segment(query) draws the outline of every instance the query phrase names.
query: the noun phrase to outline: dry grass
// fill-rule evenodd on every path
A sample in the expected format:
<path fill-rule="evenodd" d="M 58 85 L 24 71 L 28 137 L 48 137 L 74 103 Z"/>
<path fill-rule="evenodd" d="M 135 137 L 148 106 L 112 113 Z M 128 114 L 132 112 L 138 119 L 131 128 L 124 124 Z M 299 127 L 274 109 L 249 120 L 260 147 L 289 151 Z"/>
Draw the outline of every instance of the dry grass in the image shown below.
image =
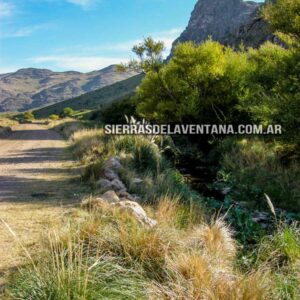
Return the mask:
<path fill-rule="evenodd" d="M 168 205 L 165 197 L 153 212 L 157 216 L 158 224 L 155 228 L 149 229 L 142 226 L 130 215 L 122 213 L 116 208 L 104 203 L 81 218 L 60 235 L 54 235 L 46 247 L 44 256 L 46 260 L 50 259 L 45 270 L 45 264 L 37 265 L 37 271 L 30 267 L 27 271 L 27 284 L 45 296 L 39 299 L 48 299 L 49 294 L 44 284 L 58 282 L 60 291 L 64 291 L 64 297 L 55 299 L 74 299 L 75 294 L 85 295 L 86 299 L 95 299 L 90 296 L 97 290 L 108 289 L 113 281 L 121 290 L 125 288 L 115 272 L 110 282 L 100 282 L 97 278 L 106 278 L 116 269 L 121 270 L 122 278 L 131 288 L 132 298 L 146 299 L 197 300 L 203 299 L 238 300 L 269 299 L 268 277 L 261 273 L 243 274 L 235 268 L 236 245 L 232 237 L 232 232 L 220 219 L 208 224 L 201 224 L 193 228 L 188 227 L 178 228 L 176 220 L 181 217 L 183 207 L 179 204 Z M 6 291 L 11 295 L 26 295 L 22 287 L 23 279 L 18 280 Z M 44 283 L 36 287 L 36 271 L 39 275 L 39 280 Z M 114 293 L 106 294 L 106 299 L 117 299 Z M 170 212 L 165 219 L 163 213 L 169 206 Z M 111 264 L 108 269 L 98 267 L 106 264 Z M 185 210 L 194 213 L 188 206 Z M 48 269 L 54 270 L 49 274 Z M 57 292 L 57 287 L 52 287 Z"/>

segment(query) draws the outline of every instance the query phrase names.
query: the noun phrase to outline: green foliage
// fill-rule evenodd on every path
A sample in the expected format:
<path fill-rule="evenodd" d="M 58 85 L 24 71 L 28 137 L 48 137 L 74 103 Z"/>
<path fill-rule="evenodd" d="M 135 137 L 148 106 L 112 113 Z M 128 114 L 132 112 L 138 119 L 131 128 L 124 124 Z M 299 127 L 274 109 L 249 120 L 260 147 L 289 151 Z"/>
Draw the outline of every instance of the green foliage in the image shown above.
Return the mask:
<path fill-rule="evenodd" d="M 64 108 L 61 114 L 62 117 L 72 117 L 73 113 L 74 115 L 74 111 L 71 107 L 67 107 L 65 108 Z"/>
<path fill-rule="evenodd" d="M 278 1 L 271 2 L 271 1 L 267 4 L 263 10 L 263 15 L 265 19 L 269 22 L 274 30 L 290 35 L 299 39 L 300 37 L 300 4 L 298 0 L 276 0 Z"/>
<path fill-rule="evenodd" d="M 264 237 L 261 242 L 257 252 L 256 266 L 258 267 L 263 264 L 268 264 L 273 270 L 276 275 L 274 276 L 275 286 L 273 293 L 274 299 L 298 299 L 300 296 L 300 280 L 298 272 L 299 271 L 300 255 L 300 233 L 299 224 L 293 224 L 289 225 L 281 224 L 278 230 L 271 236 Z"/>
<path fill-rule="evenodd" d="M 33 113 L 29 111 L 27 112 L 25 112 L 23 116 L 26 121 L 31 121 L 35 119 L 35 117 Z"/>
<path fill-rule="evenodd" d="M 53 114 L 60 114 L 64 108 L 69 107 L 77 111 L 84 109 L 98 110 L 102 107 L 110 104 L 116 101 L 120 101 L 134 94 L 135 90 L 140 83 L 144 75 L 140 74 L 130 78 L 102 88 L 82 95 L 78 97 L 67 100 L 44 107 L 35 111 L 36 118 L 46 118 Z"/>
<path fill-rule="evenodd" d="M 241 201 L 245 201 L 256 206 L 264 207 L 265 203 L 264 196 L 265 193 L 270 196 L 277 206 L 293 211 L 299 210 L 300 204 L 300 191 L 299 187 L 300 179 L 300 169 L 298 163 L 292 161 L 285 164 L 281 161 L 281 152 L 285 146 L 278 143 L 264 141 L 257 139 L 246 139 L 238 140 L 234 139 L 224 140 L 224 144 L 220 146 L 223 150 L 227 149 L 224 153 L 221 160 L 221 171 L 218 173 L 223 176 L 220 180 L 233 188 L 232 196 L 236 200 Z"/>
<path fill-rule="evenodd" d="M 85 167 L 84 172 L 82 176 L 82 180 L 87 182 L 91 184 L 93 184 L 102 177 L 103 177 L 104 171 L 104 165 L 102 160 L 100 160 L 96 162 L 89 165 Z"/>
<path fill-rule="evenodd" d="M 281 138 L 292 143 L 299 143 L 299 136 L 296 129 L 300 126 L 300 88 L 299 90 L 300 82 L 300 53 L 298 48 L 292 48 L 288 50 L 276 45 L 270 43 L 266 43 L 257 50 L 249 50 L 249 57 L 252 67 L 251 72 L 247 73 L 247 92 L 242 95 L 239 102 L 238 107 L 241 111 L 244 111 L 251 115 L 251 119 L 255 122 L 266 124 L 281 124 L 283 128 L 283 134 Z"/>
<path fill-rule="evenodd" d="M 49 116 L 49 120 L 50 119 L 53 121 L 55 121 L 59 119 L 59 115 L 53 114 Z"/>
<path fill-rule="evenodd" d="M 234 205 L 234 202 L 230 196 L 226 196 L 223 203 L 212 198 L 207 199 L 208 207 L 218 213 L 222 210 L 226 212 L 227 222 L 231 225 L 235 232 L 235 237 L 240 244 L 244 247 L 244 250 L 246 250 L 259 242 L 259 241 L 265 233 L 261 226 L 253 220 L 249 209 L 242 207 Z"/>
<path fill-rule="evenodd" d="M 98 119 L 102 121 L 103 123 L 108 124 L 122 124 L 126 123 L 125 115 L 129 116 L 133 116 L 136 114 L 135 109 L 136 111 L 136 107 L 131 98 L 127 98 L 120 101 L 115 102 L 110 105 L 106 107 L 105 107 L 94 114 L 91 118 L 92 119 Z"/>
<path fill-rule="evenodd" d="M 238 53 L 215 42 L 209 40 L 198 47 L 192 43 L 186 43 L 178 45 L 170 62 L 157 72 L 149 72 L 138 89 L 137 100 L 138 105 L 137 109 L 140 114 L 148 119 L 163 122 L 192 122 L 198 120 L 204 122 L 218 123 L 230 119 L 231 114 L 230 110 L 236 104 L 244 82 L 244 72 L 248 69 L 247 55 L 243 52 Z"/>
<path fill-rule="evenodd" d="M 147 73 L 152 71 L 157 72 L 163 65 L 163 52 L 165 48 L 164 43 L 160 41 L 156 42 L 151 37 L 147 37 L 143 42 L 138 45 L 135 45 L 132 50 L 139 60 L 132 60 L 127 64 L 123 64 L 118 67 L 120 71 L 125 71 L 129 69 L 132 69 L 138 72 L 143 72 Z"/>

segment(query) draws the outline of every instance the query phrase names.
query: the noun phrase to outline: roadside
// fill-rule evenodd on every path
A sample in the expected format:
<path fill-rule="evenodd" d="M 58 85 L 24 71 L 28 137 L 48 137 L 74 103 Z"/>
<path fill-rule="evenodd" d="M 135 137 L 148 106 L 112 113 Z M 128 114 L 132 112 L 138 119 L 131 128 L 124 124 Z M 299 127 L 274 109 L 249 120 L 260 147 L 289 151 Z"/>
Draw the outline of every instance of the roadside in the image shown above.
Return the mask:
<path fill-rule="evenodd" d="M 0 138 L 0 218 L 6 222 L 17 236 L 18 242 L 1 221 L 0 228 L 0 287 L 3 282 L 3 276 L 9 269 L 19 265 L 25 253 L 20 248 L 20 244 L 34 249 L 41 234 L 45 234 L 50 227 L 59 226 L 63 220 L 63 216 L 77 203 L 81 200 L 82 188 L 79 183 L 79 173 L 69 155 L 65 149 L 67 144 L 59 134 L 41 125 L 35 124 L 14 125 L 10 134 Z"/>

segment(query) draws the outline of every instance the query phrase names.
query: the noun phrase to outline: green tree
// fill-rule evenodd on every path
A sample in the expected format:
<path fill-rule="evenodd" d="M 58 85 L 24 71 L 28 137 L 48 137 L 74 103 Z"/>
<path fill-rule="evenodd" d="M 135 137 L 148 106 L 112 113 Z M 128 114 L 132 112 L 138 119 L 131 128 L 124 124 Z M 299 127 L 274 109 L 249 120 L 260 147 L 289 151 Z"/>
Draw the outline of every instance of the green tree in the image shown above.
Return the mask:
<path fill-rule="evenodd" d="M 152 37 L 147 37 L 143 42 L 139 44 L 134 46 L 132 50 L 138 58 L 137 60 L 132 60 L 127 64 L 122 64 L 118 66 L 119 71 L 125 71 L 129 69 L 136 70 L 134 71 L 147 73 L 151 71 L 158 71 L 163 65 L 163 52 L 165 49 L 164 43 L 161 41 L 155 42 Z"/>
<path fill-rule="evenodd" d="M 232 108 L 238 101 L 238 96 L 243 90 L 245 74 L 248 67 L 247 53 L 243 52 L 235 52 L 231 49 L 227 48 L 216 42 L 209 40 L 198 46 L 190 42 L 181 44 L 176 47 L 173 57 L 167 64 L 163 66 L 157 71 L 150 70 L 141 84 L 138 89 L 136 99 L 138 113 L 147 119 L 162 122 L 220 122 L 229 121 L 232 117 Z"/>
<path fill-rule="evenodd" d="M 267 4 L 263 10 L 263 16 L 271 25 L 273 29 L 282 33 L 290 36 L 299 40 L 300 36 L 300 0 L 276 0 L 275 2 L 271 1 Z"/>
<path fill-rule="evenodd" d="M 61 115 L 63 116 L 61 117 L 70 117 L 74 114 L 74 110 L 70 107 L 68 107 L 64 108 L 64 109 Z"/>

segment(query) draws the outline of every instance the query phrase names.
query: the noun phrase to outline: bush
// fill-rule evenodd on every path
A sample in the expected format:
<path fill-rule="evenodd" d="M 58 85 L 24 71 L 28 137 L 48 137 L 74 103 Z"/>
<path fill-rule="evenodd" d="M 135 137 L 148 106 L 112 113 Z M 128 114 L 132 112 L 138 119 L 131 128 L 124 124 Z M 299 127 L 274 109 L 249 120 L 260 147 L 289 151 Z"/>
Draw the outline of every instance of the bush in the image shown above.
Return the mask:
<path fill-rule="evenodd" d="M 59 116 L 55 114 L 53 114 L 49 116 L 49 120 L 50 119 L 53 121 L 57 121 L 59 118 Z"/>
<path fill-rule="evenodd" d="M 65 108 L 64 108 L 63 112 L 59 115 L 62 115 L 60 116 L 65 118 L 68 117 L 72 117 L 73 113 L 74 115 L 74 111 L 71 107 L 67 107 Z"/>
<path fill-rule="evenodd" d="M 226 119 L 230 121 L 233 111 L 233 107 L 238 101 L 238 97 L 241 92 L 244 85 L 245 72 L 249 68 L 249 64 L 246 53 L 242 52 L 234 52 L 231 48 L 226 48 L 217 42 L 209 40 L 198 46 L 190 42 L 178 45 L 170 62 L 163 67 L 157 72 L 149 72 L 139 87 L 136 98 L 137 104 L 137 112 L 147 119 L 162 122 L 168 122 L 177 123 L 186 122 L 195 124 L 199 119 L 203 124 L 210 123 L 214 123 L 218 124 Z"/>
<path fill-rule="evenodd" d="M 34 114 L 31 112 L 25 112 L 24 115 L 23 114 L 25 120 L 27 121 L 31 121 L 35 119 Z"/>
<path fill-rule="evenodd" d="M 126 98 L 115 102 L 110 105 L 103 108 L 94 114 L 92 115 L 91 119 L 96 120 L 94 119 L 98 119 L 100 120 L 105 124 L 125 124 L 126 122 L 125 115 L 130 116 L 135 116 L 136 114 L 136 107 L 131 98 Z"/>

